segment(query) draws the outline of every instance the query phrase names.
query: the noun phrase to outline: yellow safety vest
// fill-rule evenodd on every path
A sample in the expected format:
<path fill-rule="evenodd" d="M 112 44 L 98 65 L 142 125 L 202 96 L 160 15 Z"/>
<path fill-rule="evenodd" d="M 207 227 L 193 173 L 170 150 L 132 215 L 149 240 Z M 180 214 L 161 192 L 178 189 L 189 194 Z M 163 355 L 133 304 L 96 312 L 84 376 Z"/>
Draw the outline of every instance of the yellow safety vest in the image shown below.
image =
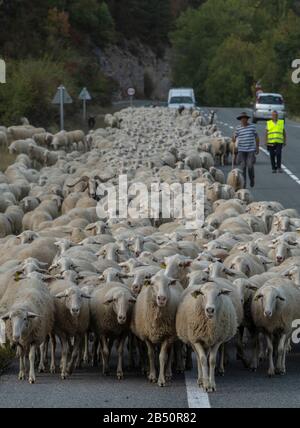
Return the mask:
<path fill-rule="evenodd" d="M 284 134 L 285 124 L 284 120 L 279 120 L 275 123 L 271 120 L 267 122 L 268 138 L 268 144 L 284 144 Z"/>

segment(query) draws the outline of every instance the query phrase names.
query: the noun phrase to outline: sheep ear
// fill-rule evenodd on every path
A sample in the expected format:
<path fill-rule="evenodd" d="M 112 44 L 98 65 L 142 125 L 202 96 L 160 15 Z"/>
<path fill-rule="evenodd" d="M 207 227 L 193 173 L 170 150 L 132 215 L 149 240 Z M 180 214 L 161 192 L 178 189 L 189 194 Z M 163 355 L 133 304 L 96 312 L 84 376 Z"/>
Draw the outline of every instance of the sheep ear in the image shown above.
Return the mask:
<path fill-rule="evenodd" d="M 41 318 L 41 315 L 36 314 L 32 312 L 28 312 L 27 314 L 27 318 L 30 319 Z"/>
<path fill-rule="evenodd" d="M 225 268 L 225 273 L 230 276 L 234 276 L 235 274 L 236 273 L 232 270 L 227 268 Z"/>
<path fill-rule="evenodd" d="M 258 294 L 255 298 L 254 300 L 257 301 L 261 299 L 262 299 L 263 295 L 262 294 Z"/>
<path fill-rule="evenodd" d="M 10 314 L 8 313 L 3 316 L 1 318 L 2 321 L 6 321 L 10 318 Z"/>
<path fill-rule="evenodd" d="M 81 297 L 87 299 L 91 299 L 91 296 L 88 295 L 84 293 L 81 293 Z"/>
<path fill-rule="evenodd" d="M 112 303 L 114 301 L 113 297 L 110 297 L 106 298 L 106 299 L 103 303 L 105 304 L 103 305 L 108 305 Z"/>
<path fill-rule="evenodd" d="M 252 291 L 256 291 L 255 292 L 258 290 L 258 286 L 254 285 L 247 285 L 246 288 Z"/>
<path fill-rule="evenodd" d="M 202 291 L 198 290 L 195 291 L 190 294 L 196 299 L 201 295 L 203 296 L 203 295 Z"/>
<path fill-rule="evenodd" d="M 67 297 L 66 291 L 60 293 L 56 295 L 55 294 L 55 298 L 61 299 Z"/>
<path fill-rule="evenodd" d="M 219 294 L 219 296 L 222 295 L 227 295 L 231 294 L 232 290 L 226 289 L 222 289 Z"/>

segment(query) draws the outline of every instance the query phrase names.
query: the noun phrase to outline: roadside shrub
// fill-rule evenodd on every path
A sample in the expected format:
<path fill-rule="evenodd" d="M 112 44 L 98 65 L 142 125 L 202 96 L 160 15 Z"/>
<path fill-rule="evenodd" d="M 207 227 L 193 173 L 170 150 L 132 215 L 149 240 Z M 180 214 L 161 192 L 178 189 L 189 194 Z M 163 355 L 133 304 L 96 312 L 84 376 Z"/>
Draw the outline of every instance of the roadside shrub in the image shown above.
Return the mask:
<path fill-rule="evenodd" d="M 0 86 L 0 96 L 1 100 L 0 107 L 0 113 L 1 123 L 8 125 L 19 121 L 20 117 L 24 116 L 28 117 L 31 122 L 37 125 L 49 123 L 56 113 L 56 108 L 51 103 L 58 86 L 62 83 L 66 86 L 69 92 L 77 93 L 75 90 L 76 86 L 75 82 L 66 71 L 62 63 L 53 61 L 49 58 L 41 59 L 29 59 L 8 63 L 7 76 L 7 83 Z"/>

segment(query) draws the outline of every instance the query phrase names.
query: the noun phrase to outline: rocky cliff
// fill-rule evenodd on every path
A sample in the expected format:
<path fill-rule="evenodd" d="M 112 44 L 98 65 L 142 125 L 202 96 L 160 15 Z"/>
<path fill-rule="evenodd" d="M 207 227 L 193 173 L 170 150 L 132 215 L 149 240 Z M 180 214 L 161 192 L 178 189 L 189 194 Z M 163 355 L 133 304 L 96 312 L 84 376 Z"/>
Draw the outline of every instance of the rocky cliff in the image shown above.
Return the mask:
<path fill-rule="evenodd" d="M 138 41 L 132 41 L 124 40 L 121 46 L 111 45 L 102 50 L 97 48 L 96 52 L 101 68 L 105 75 L 111 78 L 119 84 L 119 91 L 115 98 L 121 99 L 127 96 L 127 89 L 134 86 L 138 98 L 147 98 L 166 101 L 169 89 L 171 85 L 171 53 L 169 48 L 166 48 L 164 54 L 158 56 L 150 47 L 145 45 Z"/>

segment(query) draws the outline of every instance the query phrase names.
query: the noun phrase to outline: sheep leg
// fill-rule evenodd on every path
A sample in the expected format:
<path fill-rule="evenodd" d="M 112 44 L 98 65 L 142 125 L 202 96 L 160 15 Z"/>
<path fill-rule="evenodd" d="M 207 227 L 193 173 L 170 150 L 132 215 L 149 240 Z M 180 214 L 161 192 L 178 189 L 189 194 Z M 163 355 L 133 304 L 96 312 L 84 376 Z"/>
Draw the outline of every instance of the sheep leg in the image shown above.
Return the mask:
<path fill-rule="evenodd" d="M 200 343 L 194 343 L 194 347 L 199 359 L 201 365 L 202 375 L 203 390 L 208 393 L 210 388 L 209 382 L 208 369 L 208 364 L 206 352 Z"/>
<path fill-rule="evenodd" d="M 18 376 L 19 380 L 25 380 L 26 374 L 25 358 L 25 354 L 24 350 L 20 347 L 18 347 L 19 361 L 19 374 Z"/>
<path fill-rule="evenodd" d="M 215 371 L 217 355 L 221 343 L 218 343 L 210 349 L 209 360 L 209 382 L 210 384 L 208 393 L 209 392 L 215 392 L 216 390 L 215 375 Z M 223 345 L 223 351 L 225 348 L 224 343 Z"/>
<path fill-rule="evenodd" d="M 35 344 L 31 344 L 30 346 L 29 359 L 30 364 L 29 377 L 29 382 L 30 384 L 34 384 L 36 382 L 35 371 L 35 362 L 36 350 L 36 346 Z"/>
<path fill-rule="evenodd" d="M 128 354 L 129 364 L 128 369 L 131 370 L 133 370 L 136 366 L 136 341 L 134 335 L 131 333 L 129 333 L 128 340 L 128 346 L 129 356 Z"/>
<path fill-rule="evenodd" d="M 39 373 L 44 373 L 46 371 L 45 368 L 45 354 L 46 344 L 44 341 L 40 346 L 40 360 L 38 370 Z"/>
<path fill-rule="evenodd" d="M 83 362 L 84 366 L 88 366 L 89 360 L 89 336 L 87 332 L 84 337 L 84 347 Z"/>
<path fill-rule="evenodd" d="M 68 355 L 69 347 L 68 338 L 64 335 L 59 339 L 61 339 L 62 347 L 61 369 L 61 377 L 63 380 L 67 378 L 67 369 L 66 371 Z"/>
<path fill-rule="evenodd" d="M 193 344 L 191 348 L 191 350 L 192 348 L 196 356 L 197 362 L 198 378 L 197 382 L 199 387 L 202 387 L 203 385 L 203 375 L 202 371 L 201 362 L 198 354 Z"/>
<path fill-rule="evenodd" d="M 125 335 L 120 338 L 118 343 L 117 345 L 118 361 L 117 372 L 117 376 L 118 380 L 120 380 L 124 379 L 123 366 L 123 358 L 124 346 L 126 338 L 126 335 Z"/>
<path fill-rule="evenodd" d="M 140 339 L 136 339 L 139 353 L 139 364 L 141 371 L 143 375 L 146 375 L 148 370 L 147 363 L 147 357 L 144 344 Z"/>
<path fill-rule="evenodd" d="M 103 375 L 107 376 L 109 373 L 109 359 L 110 351 L 108 346 L 107 339 L 106 337 L 102 336 L 101 339 L 102 345 L 102 349 L 101 354 L 102 352 L 103 371 Z"/>
<path fill-rule="evenodd" d="M 95 367 L 98 365 L 98 351 L 99 339 L 96 337 L 94 337 L 94 339 L 92 349 L 92 366 Z"/>
<path fill-rule="evenodd" d="M 52 334 L 50 335 L 51 347 L 51 358 L 50 369 L 50 373 L 54 374 L 56 370 L 55 362 L 56 344 L 56 339 L 54 334 Z"/>
<path fill-rule="evenodd" d="M 249 368 L 249 364 L 250 365 L 245 356 L 244 348 L 244 344 L 243 339 L 244 339 L 245 327 L 242 326 L 238 328 L 237 345 L 237 360 L 240 360 L 243 364 L 245 368 Z"/>
<path fill-rule="evenodd" d="M 150 372 L 148 378 L 150 382 L 155 383 L 157 382 L 157 378 L 155 364 L 155 354 L 153 344 L 148 340 L 146 340 L 147 350 L 148 348 L 148 353 L 150 368 Z"/>
<path fill-rule="evenodd" d="M 171 344 L 169 340 L 165 340 L 161 345 L 161 349 L 159 355 L 159 362 L 160 366 L 158 384 L 160 387 L 164 387 L 166 384 L 165 372 L 166 370 L 166 365 L 168 361 L 168 352 L 172 343 Z"/>
<path fill-rule="evenodd" d="M 172 380 L 173 375 L 172 374 L 172 365 L 174 358 L 174 348 L 173 345 L 170 349 L 168 357 L 168 359 L 166 371 L 166 380 L 167 382 Z M 182 355 L 181 356 L 182 358 Z M 184 372 L 184 369 L 183 370 Z"/>
<path fill-rule="evenodd" d="M 179 373 L 184 373 L 184 365 L 182 351 L 183 345 L 181 342 L 177 341 L 174 344 L 174 350 L 176 358 L 176 372 Z"/>
<path fill-rule="evenodd" d="M 267 346 L 268 351 L 269 363 L 268 376 L 271 377 L 275 375 L 274 363 L 273 358 L 273 341 L 272 337 L 268 334 L 266 334 Z"/>
<path fill-rule="evenodd" d="M 75 365 L 75 363 L 77 359 L 79 354 L 79 350 L 81 342 L 81 340 L 80 336 L 75 336 L 74 341 L 74 343 L 71 358 L 67 366 L 67 374 L 70 375 L 73 373 Z"/>
<path fill-rule="evenodd" d="M 83 353 L 84 341 L 84 337 L 81 339 L 80 340 L 78 350 L 77 356 L 76 359 L 75 367 L 80 369 L 82 366 Z"/>
<path fill-rule="evenodd" d="M 278 354 L 276 366 L 276 374 L 285 375 L 286 373 L 285 367 L 284 364 L 284 355 L 286 348 L 286 344 L 287 338 L 286 334 L 282 334 L 279 340 L 278 349 Z"/>
<path fill-rule="evenodd" d="M 252 350 L 252 356 L 250 366 L 251 371 L 255 372 L 257 370 L 258 366 L 258 345 L 259 347 L 258 339 L 258 335 L 256 334 L 255 333 L 252 337 L 252 346 L 251 344 Z"/>
<path fill-rule="evenodd" d="M 44 365 L 47 366 L 48 366 L 48 359 L 49 343 L 50 339 L 49 335 L 48 335 L 45 341 L 44 352 Z"/>
<path fill-rule="evenodd" d="M 185 370 L 189 371 L 192 370 L 193 366 L 192 355 L 192 348 L 188 345 L 186 345 L 186 355 Z"/>
<path fill-rule="evenodd" d="M 220 352 L 220 360 L 218 370 L 218 374 L 219 372 L 220 376 L 224 376 L 225 374 L 225 344 L 222 344 Z"/>

